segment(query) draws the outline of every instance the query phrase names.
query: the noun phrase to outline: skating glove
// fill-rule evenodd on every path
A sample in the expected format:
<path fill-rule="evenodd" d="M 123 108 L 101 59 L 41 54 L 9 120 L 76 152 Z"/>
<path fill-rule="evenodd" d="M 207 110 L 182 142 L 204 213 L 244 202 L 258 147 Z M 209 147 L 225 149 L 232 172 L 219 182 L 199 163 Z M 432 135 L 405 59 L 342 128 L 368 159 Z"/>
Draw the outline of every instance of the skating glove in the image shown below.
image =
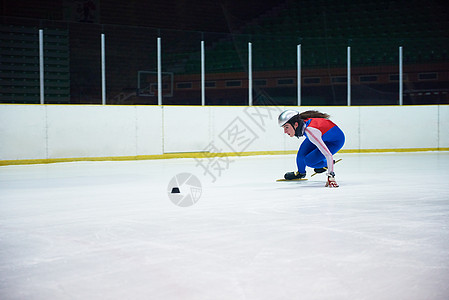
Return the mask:
<path fill-rule="evenodd" d="M 327 181 L 325 186 L 328 187 L 332 188 L 336 188 L 339 187 L 339 186 L 336 181 L 335 178 L 335 173 L 333 172 L 331 172 L 327 174 L 328 176 Z"/>

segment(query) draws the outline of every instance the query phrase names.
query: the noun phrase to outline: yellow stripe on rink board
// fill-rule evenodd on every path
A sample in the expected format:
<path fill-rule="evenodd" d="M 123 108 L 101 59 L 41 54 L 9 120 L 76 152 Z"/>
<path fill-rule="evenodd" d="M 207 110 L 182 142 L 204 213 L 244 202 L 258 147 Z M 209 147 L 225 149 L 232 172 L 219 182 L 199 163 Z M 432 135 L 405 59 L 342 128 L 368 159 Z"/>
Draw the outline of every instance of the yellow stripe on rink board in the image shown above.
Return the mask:
<path fill-rule="evenodd" d="M 449 148 L 393 148 L 389 149 L 356 149 L 352 150 L 352 149 L 348 150 L 344 149 L 341 150 L 337 153 L 377 153 L 398 152 L 417 152 L 438 151 L 449 151 Z"/>
<path fill-rule="evenodd" d="M 240 156 L 269 155 L 279 155 L 296 153 L 296 151 L 257 151 L 253 152 L 245 152 L 241 153 L 229 152 L 216 153 L 204 152 L 190 152 L 168 153 L 157 155 L 122 156 L 100 157 L 92 157 L 70 158 L 61 158 L 39 159 L 13 160 L 0 160 L 0 166 L 11 165 L 41 164 L 84 161 L 117 161 L 140 160 L 170 159 L 179 158 L 194 158 L 217 157 Z"/>
<path fill-rule="evenodd" d="M 89 157 L 67 158 L 32 159 L 8 160 L 0 160 L 0 166 L 15 165 L 42 164 L 69 162 L 92 161 L 119 161 L 142 160 L 169 159 L 180 158 L 194 158 L 217 157 L 240 156 L 271 155 L 277 155 L 296 154 L 297 150 L 293 150 L 289 151 L 257 151 L 237 153 L 233 152 L 214 153 L 206 152 L 196 152 L 168 153 L 157 155 L 120 156 L 102 157 Z M 402 148 L 398 149 L 343 149 L 338 152 L 341 153 L 376 153 L 399 152 L 413 152 L 436 151 L 449 151 L 449 148 Z"/>

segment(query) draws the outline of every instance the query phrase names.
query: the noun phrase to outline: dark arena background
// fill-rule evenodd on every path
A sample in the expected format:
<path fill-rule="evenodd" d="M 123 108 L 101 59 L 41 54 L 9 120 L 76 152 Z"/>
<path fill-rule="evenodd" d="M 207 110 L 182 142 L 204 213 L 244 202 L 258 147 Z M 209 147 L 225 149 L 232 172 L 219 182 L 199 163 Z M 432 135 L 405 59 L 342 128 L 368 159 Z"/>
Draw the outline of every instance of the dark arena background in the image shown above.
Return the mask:
<path fill-rule="evenodd" d="M 15 103 L 38 104 L 41 100 L 40 88 L 43 83 L 45 104 L 101 104 L 104 96 L 106 104 L 131 105 L 158 105 L 158 99 L 158 40 L 160 45 L 160 57 L 162 100 L 163 105 L 249 105 L 249 86 L 253 105 L 296 105 L 300 93 L 302 105 L 316 106 L 331 105 L 347 105 L 349 73 L 351 105 L 397 105 L 400 92 L 405 105 L 449 103 L 449 17 L 447 1 L 364 0 L 243 1 L 155 0 L 150 1 L 88 0 L 31 1 L 19 0 L 3 0 L 1 5 L 0 46 L 0 103 Z M 40 55 L 39 29 L 43 32 L 43 58 Z M 40 57 L 43 61 L 43 82 L 41 82 Z"/>

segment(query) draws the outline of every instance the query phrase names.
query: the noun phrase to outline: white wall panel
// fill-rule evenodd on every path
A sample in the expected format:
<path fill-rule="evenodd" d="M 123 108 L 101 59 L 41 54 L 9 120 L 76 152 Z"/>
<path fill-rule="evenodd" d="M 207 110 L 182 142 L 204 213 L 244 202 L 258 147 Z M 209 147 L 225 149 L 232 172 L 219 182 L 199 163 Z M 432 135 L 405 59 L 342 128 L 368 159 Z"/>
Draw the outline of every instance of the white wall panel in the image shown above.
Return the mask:
<path fill-rule="evenodd" d="M 438 106 L 438 113 L 439 133 L 439 147 L 442 148 L 449 148 L 449 106 L 445 105 L 446 106 Z"/>
<path fill-rule="evenodd" d="M 202 151 L 210 139 L 209 107 L 203 106 L 164 106 L 162 110 L 163 126 L 163 137 L 164 153 L 189 152 L 197 152 Z"/>
<path fill-rule="evenodd" d="M 38 105 L 0 105 L 0 160 L 36 159 L 40 159 L 46 157 L 47 148 L 46 127 L 46 107 Z"/>
<path fill-rule="evenodd" d="M 254 151 L 259 151 L 282 150 L 282 134 L 279 134 L 277 123 L 278 109 L 274 107 L 260 107 L 254 106 L 252 107 L 215 107 L 211 112 L 211 122 L 213 130 L 213 143 L 223 152 L 238 153 Z"/>
<path fill-rule="evenodd" d="M 435 148 L 438 144 L 438 121 L 436 117 L 438 114 L 438 110 L 437 106 L 403 106 L 383 107 L 360 107 L 361 115 L 360 138 L 361 140 L 360 149 L 374 149 Z"/>
<path fill-rule="evenodd" d="M 258 137 L 249 147 L 247 151 L 277 151 L 284 150 L 284 145 L 293 143 L 284 143 L 285 136 L 287 137 L 283 132 L 283 128 L 279 127 L 278 122 L 278 116 L 284 109 L 281 107 L 272 107 L 257 106 L 253 107 L 247 107 L 242 110 L 244 115 L 243 120 L 247 120 L 248 126 L 254 129 Z"/>
<path fill-rule="evenodd" d="M 210 147 L 211 152 L 222 152 L 239 153 L 247 151 L 252 151 L 250 148 L 257 140 L 261 138 L 260 128 L 254 124 L 244 112 L 244 107 L 213 107 L 211 110 L 211 127 L 213 130 L 211 140 L 208 144 Z M 215 147 L 215 151 L 211 149 Z"/>
<path fill-rule="evenodd" d="M 138 106 L 135 108 L 136 116 L 136 147 L 137 155 L 156 155 L 163 154 L 163 143 L 162 113 L 162 106 Z"/>
<path fill-rule="evenodd" d="M 135 107 L 131 106 L 93 106 L 59 105 L 57 106 L 47 106 L 48 132 L 48 158 L 85 157 L 100 157 L 136 155 L 136 120 Z"/>

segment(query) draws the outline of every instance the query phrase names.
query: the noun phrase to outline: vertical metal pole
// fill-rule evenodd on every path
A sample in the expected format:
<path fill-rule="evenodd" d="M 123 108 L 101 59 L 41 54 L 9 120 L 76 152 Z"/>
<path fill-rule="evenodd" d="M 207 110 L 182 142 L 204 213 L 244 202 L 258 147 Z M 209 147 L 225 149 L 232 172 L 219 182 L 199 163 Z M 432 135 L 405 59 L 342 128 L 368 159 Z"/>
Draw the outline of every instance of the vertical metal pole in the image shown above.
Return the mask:
<path fill-rule="evenodd" d="M 351 48 L 349 45 L 347 48 L 347 106 L 351 106 Z"/>
<path fill-rule="evenodd" d="M 41 29 L 39 29 L 39 61 L 40 81 L 40 104 L 44 104 L 44 59 L 43 40 L 43 30 Z"/>
<path fill-rule="evenodd" d="M 252 87 L 253 83 L 252 72 L 252 44 L 250 41 L 248 44 L 248 82 L 249 100 L 249 106 L 252 106 L 253 104 L 253 94 Z"/>
<path fill-rule="evenodd" d="M 403 49 L 401 45 L 399 48 L 399 105 L 403 106 Z"/>
<path fill-rule="evenodd" d="M 102 105 L 106 105 L 106 82 L 105 63 L 105 36 L 102 32 L 101 37 L 101 66 L 102 86 Z"/>
<path fill-rule="evenodd" d="M 301 106 L 301 86 L 302 82 L 301 79 L 301 44 L 300 44 L 298 45 L 297 46 L 297 105 L 300 106 Z"/>
<path fill-rule="evenodd" d="M 201 41 L 201 103 L 203 107 L 205 104 L 205 54 L 204 41 Z"/>
<path fill-rule="evenodd" d="M 162 105 L 162 75 L 161 52 L 161 39 L 159 36 L 157 39 L 157 70 L 158 90 L 158 105 Z"/>

